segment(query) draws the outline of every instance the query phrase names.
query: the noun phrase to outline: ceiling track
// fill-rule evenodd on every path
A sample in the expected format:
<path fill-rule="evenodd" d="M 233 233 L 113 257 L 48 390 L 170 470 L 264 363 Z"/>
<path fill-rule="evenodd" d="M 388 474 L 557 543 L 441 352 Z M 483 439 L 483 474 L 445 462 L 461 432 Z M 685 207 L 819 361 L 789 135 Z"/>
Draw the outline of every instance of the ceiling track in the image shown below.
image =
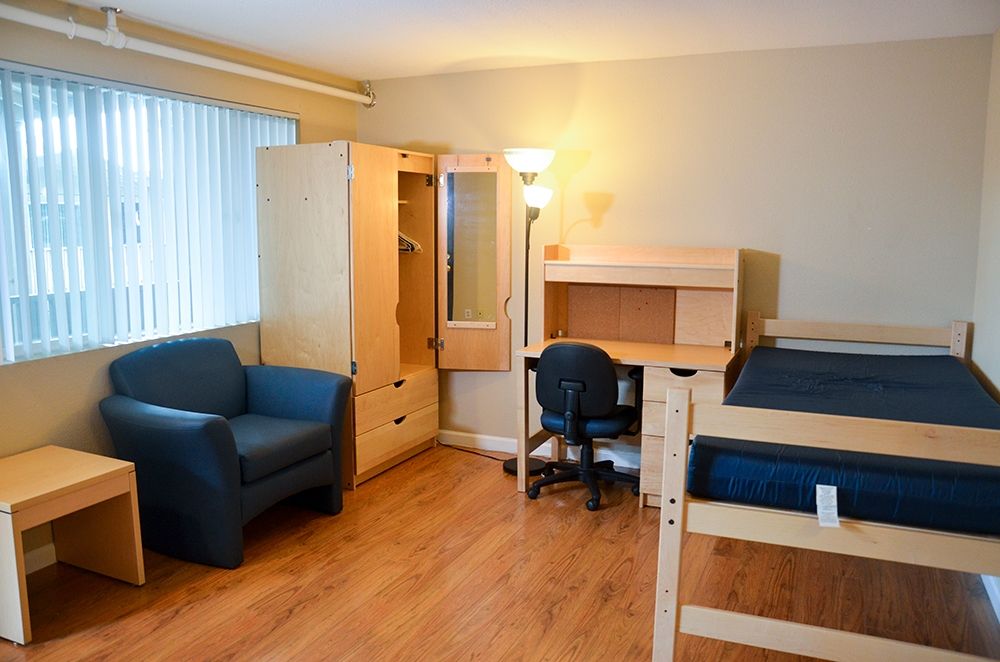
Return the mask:
<path fill-rule="evenodd" d="M 351 91 L 257 68 L 172 47 L 141 39 L 127 36 L 118 29 L 116 16 L 119 10 L 111 7 L 101 7 L 107 17 L 107 26 L 104 30 L 79 24 L 71 19 L 60 19 L 0 3 L 0 18 L 14 22 L 62 34 L 71 39 L 80 38 L 99 43 L 107 47 L 129 50 L 287 86 L 355 102 L 370 108 L 375 105 L 375 95 L 368 80 L 364 82 L 366 94 Z"/>

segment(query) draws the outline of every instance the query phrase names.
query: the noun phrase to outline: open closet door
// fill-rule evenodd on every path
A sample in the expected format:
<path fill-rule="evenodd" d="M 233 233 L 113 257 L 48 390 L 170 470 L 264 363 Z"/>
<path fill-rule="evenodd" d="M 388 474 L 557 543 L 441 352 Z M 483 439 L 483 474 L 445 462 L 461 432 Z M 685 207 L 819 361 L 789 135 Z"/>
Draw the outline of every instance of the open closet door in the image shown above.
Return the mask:
<path fill-rule="evenodd" d="M 510 320 L 505 311 L 505 305 L 510 296 L 510 256 L 511 170 L 500 153 L 471 155 L 439 155 L 437 160 L 438 212 L 438 367 L 442 369 L 486 371 L 505 371 L 510 369 Z"/>
<path fill-rule="evenodd" d="M 396 317 L 396 309 L 399 300 L 397 210 L 398 191 L 397 168 L 398 153 L 391 149 L 351 142 L 350 162 L 353 169 L 353 178 L 350 182 L 351 230 L 353 293 L 352 305 L 353 343 L 356 368 L 354 387 L 356 395 L 390 384 L 399 379 L 400 361 L 400 332 Z"/>

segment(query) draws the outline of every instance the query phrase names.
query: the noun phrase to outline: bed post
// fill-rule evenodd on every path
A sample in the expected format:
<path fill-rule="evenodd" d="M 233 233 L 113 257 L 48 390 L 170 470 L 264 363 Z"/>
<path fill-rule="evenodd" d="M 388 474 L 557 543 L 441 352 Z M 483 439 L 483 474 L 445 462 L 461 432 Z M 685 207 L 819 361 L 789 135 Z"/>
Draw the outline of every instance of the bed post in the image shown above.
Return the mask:
<path fill-rule="evenodd" d="M 653 661 L 658 662 L 669 662 L 674 658 L 679 622 L 679 592 L 681 576 L 682 547 L 686 512 L 685 499 L 688 462 L 688 445 L 690 425 L 691 390 L 673 388 L 668 390 L 667 400 L 662 481 L 656 606 L 654 626 Z"/>
<path fill-rule="evenodd" d="M 950 354 L 959 358 L 964 361 L 967 361 L 969 357 L 969 339 L 970 323 L 962 321 L 953 321 L 951 331 Z"/>

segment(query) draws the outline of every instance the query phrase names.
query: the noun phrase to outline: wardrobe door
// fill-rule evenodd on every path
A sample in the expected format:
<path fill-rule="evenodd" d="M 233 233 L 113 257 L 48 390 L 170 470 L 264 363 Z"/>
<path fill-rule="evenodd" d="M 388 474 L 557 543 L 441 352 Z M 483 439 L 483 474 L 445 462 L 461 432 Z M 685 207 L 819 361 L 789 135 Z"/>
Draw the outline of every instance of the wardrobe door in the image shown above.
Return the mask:
<path fill-rule="evenodd" d="M 320 369 L 349 375 L 351 368 L 350 290 L 351 286 L 349 221 L 348 217 L 347 142 L 258 148 L 256 156 L 260 300 L 260 339 L 262 363 Z"/>
<path fill-rule="evenodd" d="M 350 182 L 350 201 L 353 293 L 352 298 L 353 350 L 355 366 L 354 387 L 355 394 L 361 394 L 399 380 L 400 358 L 399 327 L 395 316 L 399 299 L 397 218 L 398 190 L 397 169 L 398 151 L 386 148 L 350 142 L 350 162 L 353 167 L 353 178 Z"/>
<path fill-rule="evenodd" d="M 510 369 L 510 322 L 505 307 L 510 295 L 511 237 L 510 232 L 512 172 L 501 154 L 472 154 L 468 155 L 442 155 L 437 158 L 438 186 L 438 367 L 443 369 L 487 371 L 505 371 Z"/>

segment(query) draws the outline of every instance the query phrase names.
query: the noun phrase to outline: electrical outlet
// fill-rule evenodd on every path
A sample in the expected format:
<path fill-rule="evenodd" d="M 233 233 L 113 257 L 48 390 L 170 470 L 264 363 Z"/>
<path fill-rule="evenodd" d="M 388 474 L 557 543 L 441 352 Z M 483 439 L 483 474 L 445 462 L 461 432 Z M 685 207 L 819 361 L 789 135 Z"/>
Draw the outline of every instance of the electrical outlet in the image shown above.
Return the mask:
<path fill-rule="evenodd" d="M 471 319 L 472 317 L 472 310 L 468 308 L 464 310 L 464 318 L 467 319 Z"/>

